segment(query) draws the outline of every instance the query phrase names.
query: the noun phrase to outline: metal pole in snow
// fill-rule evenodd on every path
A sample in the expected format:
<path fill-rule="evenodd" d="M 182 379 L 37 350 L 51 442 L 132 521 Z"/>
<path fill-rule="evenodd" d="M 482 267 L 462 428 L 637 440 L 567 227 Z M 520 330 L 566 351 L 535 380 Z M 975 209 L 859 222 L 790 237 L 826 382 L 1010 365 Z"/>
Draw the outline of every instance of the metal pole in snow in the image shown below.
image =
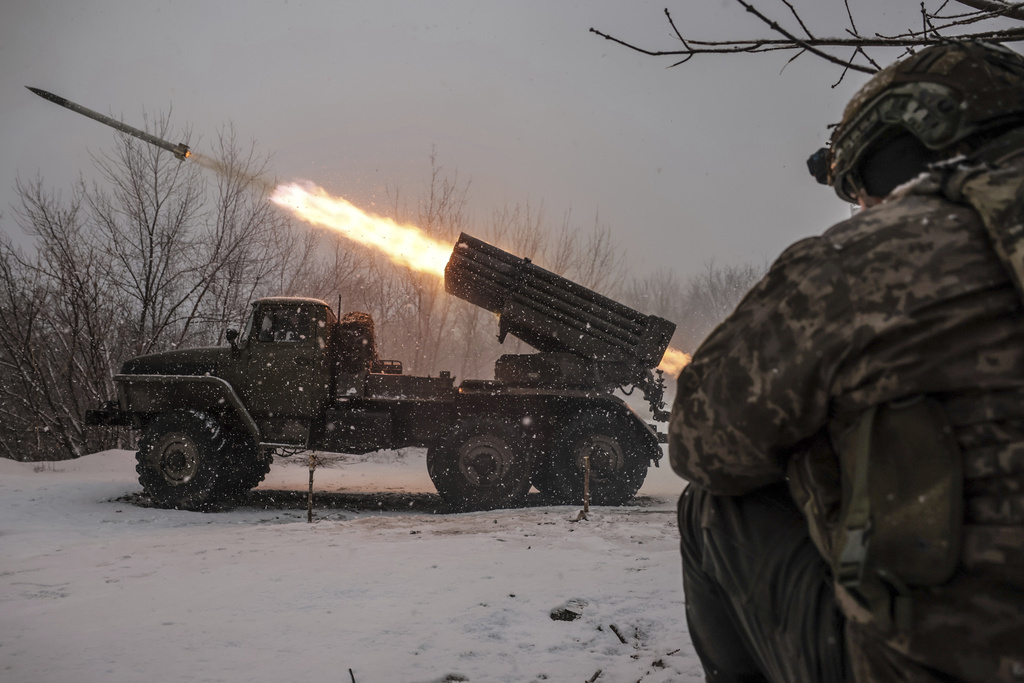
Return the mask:
<path fill-rule="evenodd" d="M 587 454 L 584 458 L 584 468 L 585 472 L 584 487 L 584 506 L 583 511 L 584 515 L 588 513 L 589 509 L 590 489 L 590 456 Z"/>
<path fill-rule="evenodd" d="M 309 476 L 308 492 L 307 511 L 307 523 L 311 523 L 313 515 L 313 490 L 314 472 L 316 465 L 316 460 L 315 451 L 311 451 L 308 458 Z"/>

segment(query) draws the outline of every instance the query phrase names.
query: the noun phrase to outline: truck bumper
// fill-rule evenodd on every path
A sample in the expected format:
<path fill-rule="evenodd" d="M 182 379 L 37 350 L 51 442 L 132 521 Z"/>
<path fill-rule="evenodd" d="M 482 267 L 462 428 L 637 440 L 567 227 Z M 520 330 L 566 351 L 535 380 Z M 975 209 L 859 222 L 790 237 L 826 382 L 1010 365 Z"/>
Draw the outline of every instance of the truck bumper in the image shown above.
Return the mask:
<path fill-rule="evenodd" d="M 111 402 L 98 409 L 86 411 L 85 420 L 85 425 L 96 426 L 133 426 L 132 412 L 120 410 L 116 403 Z"/>

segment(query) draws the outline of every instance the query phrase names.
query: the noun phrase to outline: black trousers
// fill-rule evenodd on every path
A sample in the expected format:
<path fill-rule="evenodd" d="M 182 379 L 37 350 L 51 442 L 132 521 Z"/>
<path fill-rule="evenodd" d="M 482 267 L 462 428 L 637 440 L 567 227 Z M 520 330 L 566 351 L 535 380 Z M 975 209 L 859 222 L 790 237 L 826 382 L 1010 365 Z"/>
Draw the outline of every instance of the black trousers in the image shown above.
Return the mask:
<path fill-rule="evenodd" d="M 686 487 L 678 507 L 687 620 L 692 642 L 704 666 L 707 682 L 831 683 L 852 680 L 847 660 L 843 618 L 835 602 L 830 571 L 811 541 L 804 518 L 794 504 L 784 483 L 763 488 L 740 497 L 715 496 L 693 485 Z"/>

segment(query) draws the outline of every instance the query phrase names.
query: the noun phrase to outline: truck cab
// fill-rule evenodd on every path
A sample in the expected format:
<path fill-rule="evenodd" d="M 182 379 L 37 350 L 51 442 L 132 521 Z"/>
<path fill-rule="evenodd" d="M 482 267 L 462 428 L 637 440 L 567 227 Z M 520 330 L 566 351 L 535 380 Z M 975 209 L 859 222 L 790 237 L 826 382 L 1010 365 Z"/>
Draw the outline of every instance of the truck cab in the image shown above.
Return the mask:
<path fill-rule="evenodd" d="M 339 321 L 326 303 L 316 299 L 274 297 L 256 301 L 241 334 L 232 345 L 231 361 L 220 368 L 219 375 L 233 386 L 258 426 L 262 441 L 268 442 L 303 445 L 309 441 L 311 424 L 322 417 L 332 396 L 336 363 L 332 357 L 337 355 L 337 334 L 332 334 Z"/>

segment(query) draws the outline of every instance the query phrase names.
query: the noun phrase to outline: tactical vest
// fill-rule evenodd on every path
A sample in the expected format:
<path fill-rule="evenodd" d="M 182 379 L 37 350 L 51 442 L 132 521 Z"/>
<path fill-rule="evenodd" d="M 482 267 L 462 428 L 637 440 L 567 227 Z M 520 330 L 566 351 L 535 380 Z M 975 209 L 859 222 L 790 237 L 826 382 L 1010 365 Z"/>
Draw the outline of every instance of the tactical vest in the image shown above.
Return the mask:
<path fill-rule="evenodd" d="M 1015 424 L 1009 431 L 1024 437 L 1024 391 L 1011 390 L 952 396 L 919 396 L 870 408 L 831 444 L 839 458 L 841 495 L 838 516 L 832 524 L 820 524 L 823 502 L 807 496 L 809 470 L 790 466 L 792 488 L 809 518 L 818 514 L 819 524 L 812 521 L 812 536 L 832 567 L 836 584 L 865 610 L 876 624 L 890 633 L 908 632 L 912 628 L 914 591 L 946 583 L 961 566 L 966 529 L 976 518 L 993 525 L 987 532 L 1010 532 L 1000 551 L 1000 559 L 1018 567 L 1024 556 L 1020 541 L 1024 527 L 1024 494 L 1010 486 L 1008 498 L 992 497 L 996 504 L 965 510 L 965 481 L 1006 474 L 1024 479 L 1024 441 L 1003 443 L 993 436 L 994 444 L 965 450 L 957 435 L 1006 431 L 1002 425 Z M 1024 153 L 1024 129 L 1010 133 L 974 157 L 941 164 L 905 192 L 940 195 L 953 202 L 970 205 L 979 214 L 995 251 L 1024 302 L 1024 166 L 1018 158 Z"/>

